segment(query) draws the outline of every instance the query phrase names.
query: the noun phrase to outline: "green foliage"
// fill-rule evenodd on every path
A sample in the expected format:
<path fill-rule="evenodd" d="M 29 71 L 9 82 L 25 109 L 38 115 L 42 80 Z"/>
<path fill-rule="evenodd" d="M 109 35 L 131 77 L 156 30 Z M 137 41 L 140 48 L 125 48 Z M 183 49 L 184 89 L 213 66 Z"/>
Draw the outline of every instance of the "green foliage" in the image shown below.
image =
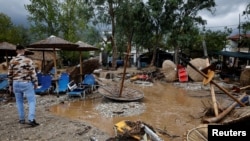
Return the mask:
<path fill-rule="evenodd" d="M 31 33 L 35 38 L 33 39 L 34 41 L 49 37 L 51 35 L 59 36 L 63 38 L 68 41 L 75 42 L 82 39 L 86 39 L 86 28 L 89 26 L 87 24 L 93 13 L 94 12 L 91 6 L 84 0 L 63 0 L 65 1 L 57 0 L 31 0 L 31 4 L 25 5 L 26 11 L 27 9 L 30 14 L 28 17 L 29 22 L 30 20 L 31 25 L 30 29 Z M 73 60 L 78 62 L 77 59 L 79 59 L 79 52 L 75 52 L 61 51 L 62 58 Z M 88 32 L 91 33 L 87 35 L 98 36 L 95 31 L 90 28 Z M 92 42 L 96 41 L 100 38 L 96 37 Z M 83 54 L 87 57 L 89 56 L 87 52 Z M 86 42 L 86 40 L 81 40 Z"/>
<path fill-rule="evenodd" d="M 17 26 L 13 25 L 12 21 L 11 21 L 10 17 L 9 17 L 3 13 L 0 13 L 0 42 L 8 42 L 14 44 L 20 44 L 27 45 L 29 41 L 27 33 L 27 29 L 26 29 L 22 26 Z"/>
<path fill-rule="evenodd" d="M 31 4 L 24 6 L 30 12 L 29 19 L 31 23 L 31 30 L 34 36 L 39 39 L 52 35 L 63 37 L 67 40 L 74 42 L 80 40 L 93 45 L 100 45 L 100 42 L 104 41 L 105 45 L 105 51 L 112 53 L 114 59 L 115 57 L 117 48 L 121 54 L 126 51 L 128 43 L 130 43 L 138 49 L 145 48 L 149 50 L 155 50 L 156 48 L 169 49 L 174 49 L 178 54 L 178 50 L 190 52 L 201 49 L 203 35 L 199 32 L 198 25 L 205 25 L 206 21 L 201 18 L 197 13 L 202 10 L 207 10 L 213 13 L 213 8 L 215 4 L 214 0 L 197 0 L 193 1 L 179 0 L 148 0 L 146 3 L 141 0 L 65 0 L 64 1 L 58 0 L 31 0 Z M 207 44 L 208 50 L 219 50 L 222 48 L 227 32 L 215 31 L 206 31 L 205 39 Z M 73 60 L 77 60 L 79 55 L 77 52 L 67 53 L 62 53 L 62 55 L 67 58 L 73 58 Z M 98 31 L 89 26 L 92 24 L 95 28 L 99 27 Z"/>
<path fill-rule="evenodd" d="M 84 30 L 85 31 L 79 32 L 78 33 L 79 40 L 80 40 L 87 43 L 95 46 L 99 44 L 102 40 L 100 33 L 97 29 L 91 26 L 89 26 Z"/>
<path fill-rule="evenodd" d="M 98 22 L 94 22 L 95 24 L 100 22 L 104 22 L 107 24 L 111 23 L 113 16 L 115 16 L 115 25 L 112 25 L 112 34 L 116 36 L 118 48 L 122 52 L 126 51 L 127 43 L 131 41 L 134 46 L 138 47 L 138 46 L 146 48 L 150 50 L 154 50 L 157 48 L 162 48 L 166 49 L 171 47 L 176 48 L 177 52 L 179 47 L 184 50 L 191 50 L 194 48 L 198 47 L 198 41 L 202 37 L 199 37 L 199 31 L 195 29 L 198 24 L 205 25 L 206 21 L 196 14 L 201 10 L 207 9 L 213 13 L 213 8 L 215 4 L 214 0 L 199 0 L 195 1 L 173 0 L 148 0 L 146 3 L 140 0 L 133 0 L 135 1 L 127 0 L 123 1 L 95 0 L 95 4 L 98 4 L 96 18 Z M 110 4 L 116 5 L 110 10 Z M 196 42 L 197 44 L 192 44 Z"/>
<path fill-rule="evenodd" d="M 25 4 L 25 8 L 30 14 L 28 17 L 29 22 L 30 20 L 31 25 L 30 29 L 32 34 L 39 40 L 39 39 L 49 37 L 50 35 L 54 35 L 58 36 L 60 29 L 59 23 L 60 13 L 60 5 L 58 1 L 59 0 L 30 0 L 31 3 L 26 5 Z"/>
<path fill-rule="evenodd" d="M 250 14 L 250 3 L 246 6 L 245 11 L 243 11 L 243 15 L 246 15 L 248 17 Z"/>
<path fill-rule="evenodd" d="M 165 24 L 164 31 L 168 31 L 170 33 L 168 37 L 169 45 L 170 45 L 174 48 L 175 54 L 175 58 L 174 56 L 175 63 L 178 63 L 178 58 L 177 54 L 178 54 L 180 48 L 185 48 L 187 44 L 191 44 L 193 39 L 189 37 L 195 36 L 192 31 L 198 25 L 205 25 L 206 21 L 202 19 L 203 18 L 199 16 L 196 14 L 200 11 L 205 9 L 211 12 L 212 12 L 212 8 L 216 5 L 215 4 L 214 0 L 198 0 L 194 1 L 174 0 L 168 0 L 170 1 L 166 1 L 164 8 L 165 14 L 162 19 L 164 20 L 162 22 L 164 26 Z"/>
<path fill-rule="evenodd" d="M 220 51 L 224 48 L 227 43 L 226 44 L 227 38 L 231 32 L 230 30 L 225 29 L 225 31 L 216 31 L 208 30 L 206 31 L 204 37 L 205 35 L 205 39 L 208 51 Z"/>
<path fill-rule="evenodd" d="M 10 17 L 9 17 L 6 15 L 2 13 L 0 13 L 0 25 L 1 23 L 0 30 L 1 34 L 0 35 L 0 40 L 3 41 L 7 40 L 8 39 L 8 35 L 11 33 L 9 33 L 10 29 L 14 28 L 13 27 L 13 23 L 11 21 Z"/>
<path fill-rule="evenodd" d="M 84 31 L 87 26 L 87 23 L 89 19 L 93 13 L 92 12 L 91 7 L 87 6 L 89 5 L 85 3 L 84 0 L 65 0 L 65 2 L 63 3 L 61 3 L 61 12 L 59 20 L 60 18 L 61 31 L 63 34 L 65 39 L 72 41 L 76 41 L 79 40 L 79 36 L 76 36 L 78 32 L 80 32 Z"/>
<path fill-rule="evenodd" d="M 246 7 L 245 11 L 243 11 L 243 15 L 246 16 L 246 20 L 247 19 L 242 25 L 243 31 L 245 33 L 250 30 L 250 22 L 249 18 L 250 20 L 249 14 L 250 16 L 250 2 Z"/>

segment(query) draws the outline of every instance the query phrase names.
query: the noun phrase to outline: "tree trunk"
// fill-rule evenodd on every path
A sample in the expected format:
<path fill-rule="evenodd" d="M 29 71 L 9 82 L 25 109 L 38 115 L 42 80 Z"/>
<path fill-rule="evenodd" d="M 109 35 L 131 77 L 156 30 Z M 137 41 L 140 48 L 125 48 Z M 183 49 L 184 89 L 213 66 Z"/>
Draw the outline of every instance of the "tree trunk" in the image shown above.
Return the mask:
<path fill-rule="evenodd" d="M 116 62 L 117 58 L 117 50 L 115 38 L 113 35 L 111 42 L 111 44 L 113 49 L 112 53 L 113 51 L 112 56 L 112 69 L 114 70 L 117 66 Z"/>
<path fill-rule="evenodd" d="M 149 66 L 154 66 L 154 61 L 155 63 L 156 59 L 160 59 L 158 58 L 156 58 L 157 50 L 158 45 L 161 39 L 161 34 L 160 36 L 158 31 L 157 30 L 156 35 L 155 46 L 153 46 L 153 53 L 151 62 Z"/>
<path fill-rule="evenodd" d="M 174 53 L 175 51 L 174 56 L 174 63 L 177 65 L 179 62 L 178 58 L 179 60 L 178 56 L 179 50 L 179 46 L 177 46 L 179 45 L 175 46 L 175 50 Z"/>
<path fill-rule="evenodd" d="M 109 2 L 109 13 L 111 16 L 112 32 L 111 42 L 112 50 L 112 69 L 115 69 L 116 67 L 117 54 L 117 50 L 115 36 L 115 13 L 113 7 L 113 2 L 111 2 L 113 1 Z"/>
<path fill-rule="evenodd" d="M 156 52 L 157 54 L 156 50 L 157 52 L 157 47 L 155 45 L 153 48 L 153 54 L 151 62 L 149 66 L 154 66 L 154 63 L 156 59 Z"/>

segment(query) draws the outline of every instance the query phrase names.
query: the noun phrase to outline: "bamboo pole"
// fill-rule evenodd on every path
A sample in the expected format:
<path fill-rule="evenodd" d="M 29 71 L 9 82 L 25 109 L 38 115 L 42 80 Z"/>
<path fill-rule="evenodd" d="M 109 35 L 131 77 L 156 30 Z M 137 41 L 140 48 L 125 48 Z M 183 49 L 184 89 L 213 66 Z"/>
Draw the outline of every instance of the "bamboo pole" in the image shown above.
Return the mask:
<path fill-rule="evenodd" d="M 213 84 L 210 83 L 210 87 L 212 99 L 214 109 L 215 115 L 216 116 L 218 116 L 219 112 L 218 111 L 218 107 L 216 98 Z"/>
<path fill-rule="evenodd" d="M 210 85 L 210 91 L 212 99 L 213 105 L 215 116 L 218 116 L 219 112 L 218 111 L 218 107 L 216 98 L 214 88 L 214 86 L 211 82 Z M 208 56 L 206 59 L 206 66 L 208 67 L 210 63 L 209 64 Z"/>

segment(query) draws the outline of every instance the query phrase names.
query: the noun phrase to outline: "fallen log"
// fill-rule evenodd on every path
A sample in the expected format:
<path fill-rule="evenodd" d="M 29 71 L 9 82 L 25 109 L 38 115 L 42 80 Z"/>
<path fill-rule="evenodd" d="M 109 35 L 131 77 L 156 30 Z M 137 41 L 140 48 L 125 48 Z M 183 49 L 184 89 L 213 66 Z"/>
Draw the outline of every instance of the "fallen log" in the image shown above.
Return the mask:
<path fill-rule="evenodd" d="M 232 110 L 233 110 L 233 108 L 239 103 L 235 102 L 234 103 L 230 105 L 227 109 L 220 113 L 218 116 L 210 118 L 204 118 L 203 121 L 205 123 L 216 123 L 220 121 Z M 238 100 L 241 101 L 246 95 L 246 93 L 243 94 L 243 96 L 242 94 Z"/>

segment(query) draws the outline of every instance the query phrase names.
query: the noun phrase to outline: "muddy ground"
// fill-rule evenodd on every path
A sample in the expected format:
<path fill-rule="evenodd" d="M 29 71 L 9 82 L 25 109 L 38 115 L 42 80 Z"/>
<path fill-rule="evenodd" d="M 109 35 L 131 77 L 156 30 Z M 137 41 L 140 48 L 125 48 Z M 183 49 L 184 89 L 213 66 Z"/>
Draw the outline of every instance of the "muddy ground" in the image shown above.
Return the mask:
<path fill-rule="evenodd" d="M 13 96 L 7 101 L 2 101 L 0 107 L 0 114 L 1 112 L 0 121 L 0 140 L 3 141 L 24 141 L 22 140 L 31 141 L 37 140 L 42 141 L 48 141 L 46 140 L 55 141 L 60 141 L 64 140 L 75 141 L 88 141 L 92 140 L 99 141 L 105 141 L 112 137 L 108 134 L 87 122 L 81 120 L 71 119 L 66 118 L 55 115 L 49 111 L 50 106 L 57 104 L 63 104 L 71 101 L 72 99 L 69 101 L 68 97 L 65 95 L 58 97 L 52 94 L 51 95 L 37 96 L 37 104 L 36 119 L 40 126 L 34 127 L 32 128 L 27 125 L 22 125 L 18 124 L 18 119 L 17 112 Z M 197 97 L 201 96 L 201 94 L 209 96 L 209 87 L 193 87 L 191 82 L 190 85 L 177 83 L 173 83 L 173 86 L 185 90 L 188 95 L 192 96 Z M 172 133 L 177 137 L 170 137 L 169 140 L 174 141 L 182 141 L 185 137 L 182 136 L 186 133 Z M 201 122 L 201 114 L 200 117 L 192 118 L 193 127 L 198 126 Z M 228 98 L 222 94 L 217 95 L 223 99 Z M 190 117 L 181 117 L 185 122 L 185 118 L 191 119 Z M 204 103 L 200 103 L 200 107 L 204 107 Z M 27 104 L 25 104 L 26 110 L 27 112 Z M 96 92 L 95 95 L 99 95 Z M 179 128 L 183 128 L 181 125 Z"/>
<path fill-rule="evenodd" d="M 68 119 L 62 117 L 56 116 L 49 112 L 49 107 L 52 105 L 61 103 L 65 102 L 65 95 L 58 98 L 54 95 L 48 95 L 44 96 L 37 96 L 37 103 L 36 120 L 40 125 L 32 128 L 28 125 L 24 125 L 18 124 L 17 110 L 16 109 L 15 102 L 9 102 L 6 104 L 1 104 L 0 110 L 1 114 L 0 119 L 1 126 L 0 127 L 0 141 L 21 141 L 26 140 L 35 141 L 33 140 L 46 141 L 48 140 L 53 141 L 59 141 L 66 140 L 75 141 L 79 140 L 86 141 L 90 140 L 91 137 L 96 137 L 99 139 L 107 139 L 109 136 L 103 132 L 87 123 L 80 121 Z M 26 110 L 27 112 L 27 104 L 25 104 Z"/>

